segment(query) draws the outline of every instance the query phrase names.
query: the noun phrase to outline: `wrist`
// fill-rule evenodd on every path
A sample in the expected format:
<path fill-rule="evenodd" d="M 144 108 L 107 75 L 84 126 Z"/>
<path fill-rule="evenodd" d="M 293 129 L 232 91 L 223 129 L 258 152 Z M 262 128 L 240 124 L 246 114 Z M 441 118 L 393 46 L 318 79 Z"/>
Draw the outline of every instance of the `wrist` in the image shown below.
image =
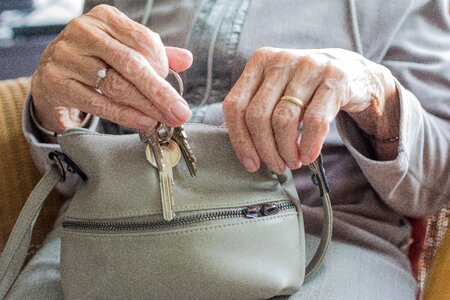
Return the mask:
<path fill-rule="evenodd" d="M 33 99 L 31 96 L 29 104 L 29 110 L 31 119 L 35 126 L 39 129 L 41 133 L 45 134 L 44 140 L 48 142 L 54 142 L 57 140 L 55 139 L 63 130 L 73 127 L 83 127 L 87 125 L 91 118 L 91 114 L 86 114 L 77 109 L 62 107 L 58 107 L 54 108 L 54 112 L 53 116 L 57 121 L 57 126 L 62 129 L 60 132 L 56 130 L 54 131 L 50 130 L 46 127 L 42 126 L 38 118 L 37 119 L 35 108 L 33 103 Z"/>
<path fill-rule="evenodd" d="M 391 73 L 388 69 L 381 65 L 373 64 L 372 69 L 373 74 L 377 77 L 379 87 L 375 90 L 379 91 L 373 93 L 370 106 L 366 109 L 358 113 L 353 112 L 349 114 L 361 129 L 376 142 L 391 140 L 399 136 L 400 104 L 398 93 L 393 75 Z"/>
<path fill-rule="evenodd" d="M 354 113 L 349 113 L 358 126 L 362 131 L 375 151 L 378 159 L 385 161 L 395 159 L 398 154 L 400 114 L 400 101 L 394 78 L 390 71 L 383 66 L 376 64 L 372 64 L 375 66 L 372 71 L 377 77 L 380 86 L 379 93 L 374 93 L 370 106 L 362 112 Z"/>
<path fill-rule="evenodd" d="M 56 117 L 55 112 L 55 107 L 57 106 L 51 104 L 50 102 L 46 100 L 45 96 L 40 94 L 37 86 L 36 88 L 35 80 L 32 80 L 31 84 L 30 113 L 32 113 L 33 121 L 38 124 L 42 127 L 49 131 L 57 133 L 63 132 L 65 128 L 61 127 Z"/>

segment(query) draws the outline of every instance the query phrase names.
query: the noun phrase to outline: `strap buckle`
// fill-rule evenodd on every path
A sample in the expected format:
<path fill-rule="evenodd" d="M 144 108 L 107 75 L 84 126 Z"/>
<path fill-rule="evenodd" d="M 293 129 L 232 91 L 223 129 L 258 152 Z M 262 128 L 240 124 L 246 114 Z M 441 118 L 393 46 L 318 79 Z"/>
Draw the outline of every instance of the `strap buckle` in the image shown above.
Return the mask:
<path fill-rule="evenodd" d="M 58 151 L 51 151 L 53 152 L 49 152 L 48 156 L 50 160 L 54 162 L 58 167 L 61 175 L 61 180 L 64 181 L 66 180 L 66 172 L 76 174 L 84 181 L 86 181 L 88 177 L 65 153 Z"/>

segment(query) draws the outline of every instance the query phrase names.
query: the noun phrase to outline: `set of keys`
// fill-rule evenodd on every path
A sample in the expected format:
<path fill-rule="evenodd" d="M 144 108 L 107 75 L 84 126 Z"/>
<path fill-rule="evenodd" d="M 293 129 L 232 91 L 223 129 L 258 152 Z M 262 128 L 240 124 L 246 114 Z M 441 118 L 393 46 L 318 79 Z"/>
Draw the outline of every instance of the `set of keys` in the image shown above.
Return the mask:
<path fill-rule="evenodd" d="M 197 172 L 196 160 L 191 147 L 188 142 L 183 126 L 175 128 L 166 127 L 165 125 L 160 125 L 156 130 L 150 133 L 140 131 L 139 135 L 142 142 L 147 143 L 146 152 L 146 157 L 149 163 L 157 169 L 159 173 L 160 186 L 163 216 L 164 220 L 169 221 L 173 219 L 175 215 L 173 208 L 174 207 L 173 188 L 174 183 L 172 170 L 178 163 L 182 154 L 192 177 L 195 177 Z M 160 132 L 165 129 L 165 135 Z"/>
<path fill-rule="evenodd" d="M 183 156 L 191 176 L 195 177 L 197 173 L 196 159 L 191 147 L 188 142 L 188 139 L 183 126 L 172 128 L 160 123 L 154 131 L 139 131 L 139 136 L 142 142 L 147 143 L 146 152 L 146 157 L 149 163 L 157 169 L 159 173 L 160 186 L 163 216 L 164 220 L 169 221 L 173 219 L 175 215 L 174 210 L 173 187 L 174 183 L 172 170 L 179 162 L 181 155 Z M 176 78 L 179 86 L 179 92 L 182 97 L 183 94 L 183 85 L 180 75 L 173 70 L 169 69 L 170 73 Z"/>

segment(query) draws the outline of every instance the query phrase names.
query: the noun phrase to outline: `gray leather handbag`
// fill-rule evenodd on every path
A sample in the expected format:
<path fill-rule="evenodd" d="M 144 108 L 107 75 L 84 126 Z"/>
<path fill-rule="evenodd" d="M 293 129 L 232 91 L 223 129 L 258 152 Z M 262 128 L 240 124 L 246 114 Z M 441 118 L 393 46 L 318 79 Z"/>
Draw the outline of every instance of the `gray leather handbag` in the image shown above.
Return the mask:
<path fill-rule="evenodd" d="M 197 157 L 198 173 L 196 178 L 191 177 L 185 163 L 180 162 L 173 169 L 174 184 L 173 191 L 175 218 L 170 221 L 163 221 L 158 172 L 146 159 L 145 146 L 136 134 L 116 136 L 101 134 L 83 129 L 70 129 L 58 138 L 63 153 L 51 153 L 54 163 L 30 195 L 11 234 L 0 260 L 0 298 L 4 297 L 14 282 L 24 262 L 29 245 L 31 231 L 45 198 L 57 183 L 64 178 L 66 172 L 76 172 L 82 177 L 65 216 L 61 236 L 61 275 L 64 297 L 68 299 L 265 299 L 280 295 L 289 295 L 299 290 L 305 279 L 317 268 L 324 256 L 331 238 L 332 215 L 325 176 L 320 160 L 310 165 L 313 181 L 319 188 L 325 211 L 322 240 L 312 261 L 306 266 L 305 257 L 305 234 L 300 204 L 290 171 L 278 176 L 263 166 L 257 173 L 248 173 L 240 164 L 233 151 L 225 128 L 188 123 L 185 128 L 191 145 Z"/>

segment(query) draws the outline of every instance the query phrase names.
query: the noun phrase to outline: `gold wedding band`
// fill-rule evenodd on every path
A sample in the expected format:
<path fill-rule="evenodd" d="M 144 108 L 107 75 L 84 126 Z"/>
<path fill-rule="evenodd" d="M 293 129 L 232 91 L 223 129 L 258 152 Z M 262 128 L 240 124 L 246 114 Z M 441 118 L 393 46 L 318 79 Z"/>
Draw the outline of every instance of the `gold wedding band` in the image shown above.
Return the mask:
<path fill-rule="evenodd" d="M 305 107 L 305 103 L 299 99 L 295 97 L 291 96 L 284 96 L 282 97 L 281 97 L 280 101 L 287 101 L 292 103 L 296 105 L 302 109 L 302 111 Z"/>

